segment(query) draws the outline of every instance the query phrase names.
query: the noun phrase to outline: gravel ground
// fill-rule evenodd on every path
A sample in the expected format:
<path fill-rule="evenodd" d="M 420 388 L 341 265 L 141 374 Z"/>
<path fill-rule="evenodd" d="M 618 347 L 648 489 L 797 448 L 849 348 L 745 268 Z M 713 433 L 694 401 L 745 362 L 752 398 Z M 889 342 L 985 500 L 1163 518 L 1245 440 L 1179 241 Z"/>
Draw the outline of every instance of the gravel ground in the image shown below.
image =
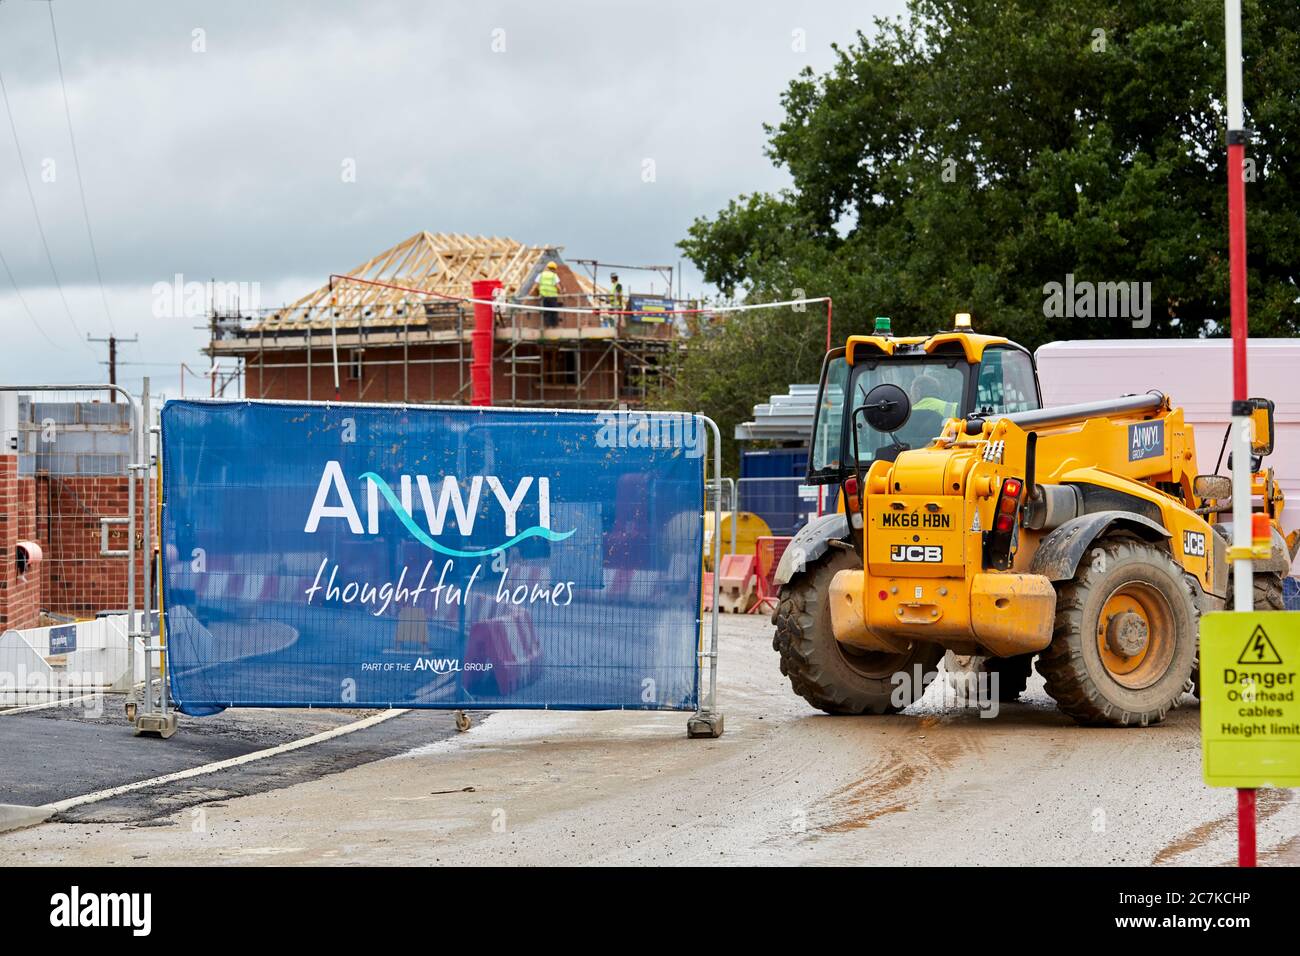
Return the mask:
<path fill-rule="evenodd" d="M 192 800 L 184 814 L 155 806 L 154 824 L 53 822 L 0 836 L 0 864 L 143 862 L 190 864 L 252 863 L 639 864 L 1230 864 L 1235 854 L 1233 791 L 1207 789 L 1200 780 L 1198 709 L 1192 699 L 1157 728 L 1124 730 L 1079 728 L 1056 712 L 1035 676 L 1023 700 L 988 719 L 944 696 L 941 681 L 905 715 L 838 719 L 819 714 L 790 692 L 770 645 L 771 626 L 764 618 L 724 616 L 719 703 L 726 716 L 726 734 L 718 740 L 686 740 L 684 714 L 500 712 L 479 721 L 470 732 L 412 744 L 402 753 L 255 792 Z M 1300 805 L 1287 790 L 1260 794 L 1260 863 L 1300 864 Z M 362 732 L 339 740 L 340 752 L 368 748 Z M 220 774 L 187 783 L 221 790 Z M 202 807 L 202 827 L 194 826 L 195 807 Z"/>

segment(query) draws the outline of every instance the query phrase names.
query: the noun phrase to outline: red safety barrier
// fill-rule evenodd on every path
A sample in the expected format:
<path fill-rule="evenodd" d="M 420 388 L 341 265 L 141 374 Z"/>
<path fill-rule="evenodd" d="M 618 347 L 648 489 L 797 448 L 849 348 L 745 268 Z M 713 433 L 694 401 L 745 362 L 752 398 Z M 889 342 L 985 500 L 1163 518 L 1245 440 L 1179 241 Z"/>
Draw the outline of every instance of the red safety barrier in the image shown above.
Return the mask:
<path fill-rule="evenodd" d="M 510 613 L 497 618 L 474 622 L 471 626 L 466 652 L 466 669 L 463 675 L 463 684 L 470 693 L 494 693 L 506 696 L 534 681 L 539 674 L 542 651 L 529 614 L 521 609 L 513 609 Z"/>
<path fill-rule="evenodd" d="M 731 613 L 746 613 L 752 601 L 755 577 L 755 556 L 746 554 L 736 554 L 723 556 L 719 570 L 719 611 Z"/>
<path fill-rule="evenodd" d="M 749 613 L 767 613 L 775 609 L 779 598 L 779 594 L 774 582 L 775 571 L 792 538 L 787 536 L 760 536 L 755 539 L 756 579 L 756 590 L 757 600 Z"/>

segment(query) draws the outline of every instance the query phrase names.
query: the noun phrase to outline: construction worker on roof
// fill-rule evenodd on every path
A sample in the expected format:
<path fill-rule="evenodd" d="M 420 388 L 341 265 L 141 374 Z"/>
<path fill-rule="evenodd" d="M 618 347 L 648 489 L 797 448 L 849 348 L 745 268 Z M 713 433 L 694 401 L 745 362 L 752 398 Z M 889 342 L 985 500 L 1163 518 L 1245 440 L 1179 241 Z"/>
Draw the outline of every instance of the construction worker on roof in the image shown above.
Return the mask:
<path fill-rule="evenodd" d="M 623 286 L 617 273 L 610 273 L 611 285 L 609 301 L 611 311 L 618 312 L 625 309 L 625 299 Z M 616 315 L 613 319 L 616 325 L 617 320 Z"/>
<path fill-rule="evenodd" d="M 543 309 L 555 309 L 559 307 L 559 288 L 558 265 L 552 261 L 547 263 L 538 280 L 538 291 Z M 559 312 L 545 311 L 543 314 L 545 327 L 556 327 L 559 323 Z"/>

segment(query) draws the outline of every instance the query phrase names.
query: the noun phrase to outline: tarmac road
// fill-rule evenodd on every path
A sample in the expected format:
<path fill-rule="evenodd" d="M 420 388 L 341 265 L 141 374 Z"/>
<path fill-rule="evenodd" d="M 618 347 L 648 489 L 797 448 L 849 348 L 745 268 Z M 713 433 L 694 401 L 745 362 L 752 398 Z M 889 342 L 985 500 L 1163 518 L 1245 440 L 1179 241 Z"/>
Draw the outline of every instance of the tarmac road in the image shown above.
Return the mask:
<path fill-rule="evenodd" d="M 191 864 L 249 863 L 636 864 L 796 863 L 909 864 L 1231 864 L 1235 858 L 1235 794 L 1201 783 L 1197 704 L 1190 699 L 1161 726 L 1145 729 L 1081 729 L 1055 711 L 1035 676 L 1023 703 L 1007 705 L 991 720 L 943 698 L 940 683 L 906 715 L 831 719 L 794 696 L 778 669 L 767 619 L 724 616 L 720 693 L 727 731 L 719 740 L 686 740 L 682 714 L 499 712 L 457 736 L 421 728 L 413 749 L 322 775 L 313 771 L 242 797 L 224 786 L 223 772 L 190 780 L 184 812 L 154 802 L 136 810 L 150 825 L 103 813 L 0 835 L 0 864 L 133 862 Z M 1300 803 L 1287 791 L 1260 792 L 1259 864 L 1300 864 Z M 361 732 L 330 742 L 335 758 L 376 744 Z M 404 714 L 380 727 L 417 726 Z M 261 773 L 273 773 L 278 758 L 270 758 Z"/>

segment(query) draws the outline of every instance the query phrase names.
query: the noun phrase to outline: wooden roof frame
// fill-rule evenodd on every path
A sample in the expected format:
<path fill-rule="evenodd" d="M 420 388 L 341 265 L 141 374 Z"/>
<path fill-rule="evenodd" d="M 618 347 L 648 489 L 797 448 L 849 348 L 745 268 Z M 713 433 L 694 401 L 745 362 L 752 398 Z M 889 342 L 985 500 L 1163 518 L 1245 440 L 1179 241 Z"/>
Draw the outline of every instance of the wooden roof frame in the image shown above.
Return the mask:
<path fill-rule="evenodd" d="M 453 297 L 470 297 L 475 280 L 497 279 L 502 282 L 504 296 L 514 300 L 532 291 L 524 287 L 542 259 L 560 260 L 560 247 L 528 246 L 508 238 L 439 233 L 419 232 L 348 271 L 347 275 Z M 422 304 L 438 300 L 401 290 L 338 279 L 331 290 L 329 283 L 287 306 L 272 310 L 246 332 L 296 330 L 379 325 L 424 325 L 427 320 Z M 578 270 L 570 270 L 582 293 L 593 295 L 603 291 Z"/>

